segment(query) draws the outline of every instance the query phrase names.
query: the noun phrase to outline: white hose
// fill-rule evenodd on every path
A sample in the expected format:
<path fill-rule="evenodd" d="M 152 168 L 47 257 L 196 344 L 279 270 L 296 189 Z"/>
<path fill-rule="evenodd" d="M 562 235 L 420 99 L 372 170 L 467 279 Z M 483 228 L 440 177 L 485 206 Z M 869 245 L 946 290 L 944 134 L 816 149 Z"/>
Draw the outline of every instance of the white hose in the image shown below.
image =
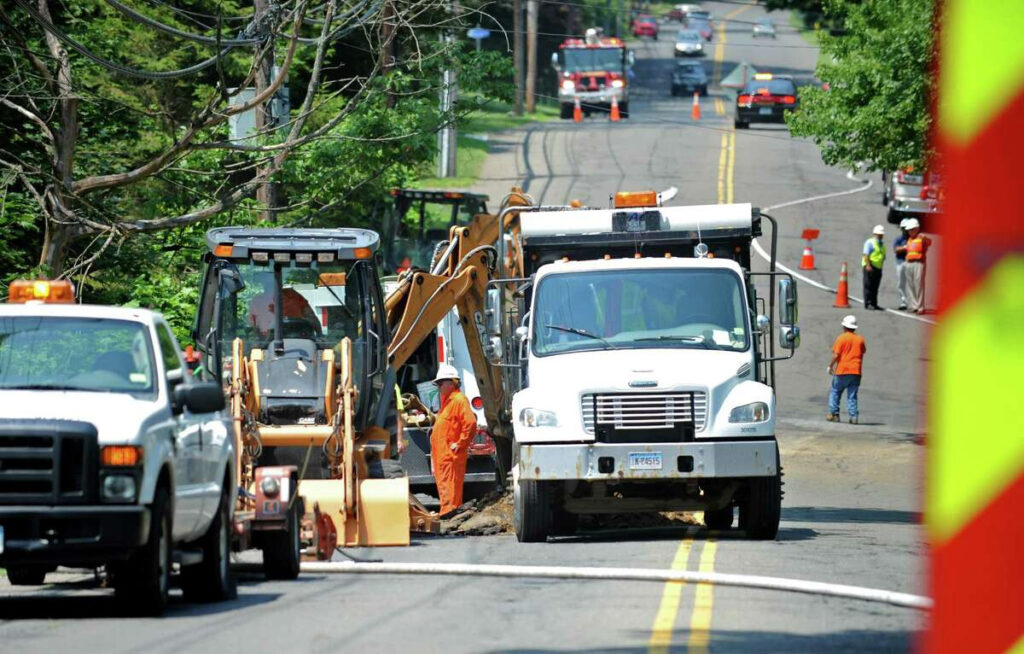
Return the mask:
<path fill-rule="evenodd" d="M 764 576 L 678 570 L 667 570 L 636 568 L 577 567 L 559 566 L 529 566 L 443 563 L 377 563 L 333 562 L 302 562 L 301 572 L 328 574 L 395 574 L 477 576 L 492 577 L 601 580 L 708 583 L 716 585 L 742 587 L 820 595 L 883 603 L 903 607 L 927 610 L 934 604 L 930 598 L 911 594 L 847 585 Z"/>

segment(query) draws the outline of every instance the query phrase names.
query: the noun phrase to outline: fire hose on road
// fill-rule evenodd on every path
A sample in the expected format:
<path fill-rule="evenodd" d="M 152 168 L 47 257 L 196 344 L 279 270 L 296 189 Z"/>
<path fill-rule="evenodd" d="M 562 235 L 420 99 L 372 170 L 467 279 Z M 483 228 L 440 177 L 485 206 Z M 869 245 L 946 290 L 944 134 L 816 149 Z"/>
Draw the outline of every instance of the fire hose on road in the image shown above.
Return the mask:
<path fill-rule="evenodd" d="M 300 569 L 305 573 L 336 574 L 380 574 L 425 575 L 581 580 L 672 582 L 698 583 L 799 593 L 883 603 L 901 607 L 928 610 L 932 608 L 933 603 L 930 598 L 912 594 L 849 585 L 765 576 L 680 570 L 666 570 L 635 568 L 501 565 L 445 563 L 401 563 L 334 561 L 330 562 L 303 562 Z"/>

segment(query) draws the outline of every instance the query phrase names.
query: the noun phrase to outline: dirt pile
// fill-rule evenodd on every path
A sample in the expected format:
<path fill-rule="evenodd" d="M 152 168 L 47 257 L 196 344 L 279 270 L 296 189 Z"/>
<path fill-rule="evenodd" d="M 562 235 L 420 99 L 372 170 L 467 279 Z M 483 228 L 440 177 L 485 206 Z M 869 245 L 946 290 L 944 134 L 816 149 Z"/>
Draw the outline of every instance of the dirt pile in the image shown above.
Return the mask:
<path fill-rule="evenodd" d="M 513 532 L 513 503 L 511 490 L 502 493 L 492 492 L 472 502 L 463 505 L 463 511 L 450 519 L 442 521 L 442 533 L 446 535 L 493 535 Z"/>

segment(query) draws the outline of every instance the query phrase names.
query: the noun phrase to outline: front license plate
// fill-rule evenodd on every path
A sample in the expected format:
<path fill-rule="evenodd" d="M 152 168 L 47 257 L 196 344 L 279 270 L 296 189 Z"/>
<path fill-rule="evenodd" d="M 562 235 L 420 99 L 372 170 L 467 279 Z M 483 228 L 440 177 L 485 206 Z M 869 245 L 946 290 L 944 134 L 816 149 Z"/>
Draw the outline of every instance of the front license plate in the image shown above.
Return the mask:
<path fill-rule="evenodd" d="M 629 470 L 658 470 L 662 469 L 662 454 L 659 452 L 642 452 L 638 453 L 629 453 Z"/>
<path fill-rule="evenodd" d="M 759 109 L 759 113 L 762 115 L 769 115 L 772 113 L 772 109 L 768 107 L 764 107 Z"/>

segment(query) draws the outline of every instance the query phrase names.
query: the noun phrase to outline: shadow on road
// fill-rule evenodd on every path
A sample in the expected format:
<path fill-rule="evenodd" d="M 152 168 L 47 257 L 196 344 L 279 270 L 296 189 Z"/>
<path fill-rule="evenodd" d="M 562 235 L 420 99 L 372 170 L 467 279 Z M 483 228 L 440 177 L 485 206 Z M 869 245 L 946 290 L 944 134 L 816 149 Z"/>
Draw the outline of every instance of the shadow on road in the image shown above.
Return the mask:
<path fill-rule="evenodd" d="M 911 649 L 915 636 L 913 632 L 902 630 L 885 631 L 879 630 L 854 630 L 825 632 L 814 634 L 798 634 L 762 631 L 716 631 L 711 632 L 710 649 L 715 652 L 736 653 L 757 652 L 761 654 L 836 652 L 850 653 L 865 652 L 905 652 Z M 591 649 L 573 650 L 560 647 L 551 649 L 525 648 L 497 650 L 488 650 L 493 653 L 516 652 L 522 654 L 537 654 L 545 652 L 595 651 Z M 645 653 L 650 651 L 647 645 L 635 647 L 602 647 L 599 651 L 609 654 Z M 683 628 L 674 631 L 671 643 L 686 644 L 690 632 Z M 651 635 L 646 632 L 635 632 L 635 638 L 645 640 Z"/>
<path fill-rule="evenodd" d="M 598 531 L 581 531 L 574 535 L 554 539 L 549 542 L 560 543 L 577 543 L 610 541 L 621 542 L 636 542 L 666 540 L 680 540 L 691 535 L 687 528 L 675 527 L 649 527 L 643 528 L 606 529 Z M 710 530 L 702 526 L 692 536 L 693 540 L 705 540 L 711 538 L 722 541 L 727 540 L 747 540 L 746 532 L 738 529 L 722 530 Z M 776 541 L 795 542 L 811 540 L 819 537 L 819 532 L 813 529 L 781 526 Z"/>
<path fill-rule="evenodd" d="M 798 522 L 847 523 L 921 524 L 921 515 L 917 512 L 887 509 L 860 508 L 818 507 L 783 507 L 782 512 L 782 520 Z"/>
<path fill-rule="evenodd" d="M 95 590 L 105 594 L 55 595 L 53 591 L 82 590 L 82 584 L 52 584 L 39 590 L 37 594 L 29 593 L 15 597 L 0 598 L 0 620 L 62 619 L 66 620 L 132 617 L 115 598 L 113 592 L 93 586 Z M 231 601 L 208 604 L 187 603 L 180 594 L 172 593 L 163 619 L 182 618 L 213 615 L 237 611 L 274 601 L 280 597 L 280 593 L 246 593 Z"/>

